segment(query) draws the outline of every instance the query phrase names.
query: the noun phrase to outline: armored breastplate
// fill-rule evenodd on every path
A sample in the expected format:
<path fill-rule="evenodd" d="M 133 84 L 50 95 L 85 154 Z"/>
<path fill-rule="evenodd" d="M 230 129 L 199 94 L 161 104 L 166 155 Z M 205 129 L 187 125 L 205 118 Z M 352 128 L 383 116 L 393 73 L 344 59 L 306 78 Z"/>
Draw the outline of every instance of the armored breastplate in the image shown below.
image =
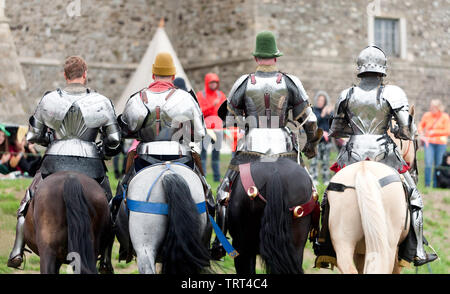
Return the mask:
<path fill-rule="evenodd" d="M 256 118 L 257 127 L 266 127 L 273 128 L 284 127 L 286 123 L 288 91 L 285 80 L 282 74 L 278 72 L 262 72 L 258 71 L 254 74 L 252 74 L 248 80 L 245 96 L 246 113 L 247 117 L 252 116 Z"/>
<path fill-rule="evenodd" d="M 375 135 L 381 135 L 386 133 L 392 116 L 390 104 L 382 97 L 382 91 L 377 88 L 369 90 L 364 90 L 359 87 L 355 87 L 352 95 L 347 102 L 346 112 L 350 120 L 350 124 L 354 135 L 366 134 Z"/>
<path fill-rule="evenodd" d="M 149 111 L 144 123 L 139 133 L 143 142 L 162 141 L 171 141 L 175 131 L 179 130 L 180 124 L 175 123 L 171 115 L 171 110 L 168 109 L 169 105 L 169 99 L 177 98 L 171 96 L 176 96 L 176 91 L 169 96 L 171 90 L 155 93 L 157 92 L 151 92 L 147 90 L 146 92 L 148 101 L 145 105 Z"/>

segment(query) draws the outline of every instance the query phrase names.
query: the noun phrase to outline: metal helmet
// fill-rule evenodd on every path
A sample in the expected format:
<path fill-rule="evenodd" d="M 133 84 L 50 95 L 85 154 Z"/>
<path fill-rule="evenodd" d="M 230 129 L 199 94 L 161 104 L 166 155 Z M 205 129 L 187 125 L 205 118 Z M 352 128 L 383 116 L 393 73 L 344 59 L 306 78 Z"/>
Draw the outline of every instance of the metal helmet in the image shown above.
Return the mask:
<path fill-rule="evenodd" d="M 386 76 L 387 60 L 385 53 L 377 46 L 371 45 L 362 50 L 359 55 L 357 60 L 358 70 L 358 78 L 362 73 L 369 72 L 373 72 L 380 73 L 384 76 Z"/>

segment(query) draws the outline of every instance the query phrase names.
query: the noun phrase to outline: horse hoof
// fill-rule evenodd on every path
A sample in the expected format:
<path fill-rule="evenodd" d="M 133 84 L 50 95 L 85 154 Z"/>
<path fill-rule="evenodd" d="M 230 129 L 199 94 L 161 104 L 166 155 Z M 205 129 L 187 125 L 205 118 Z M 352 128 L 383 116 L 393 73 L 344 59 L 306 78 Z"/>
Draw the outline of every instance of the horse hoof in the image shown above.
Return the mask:
<path fill-rule="evenodd" d="M 114 274 L 114 271 L 112 266 L 100 265 L 99 269 L 99 273 L 102 274 Z"/>
<path fill-rule="evenodd" d="M 19 255 L 16 256 L 8 260 L 7 265 L 9 267 L 18 269 L 22 263 L 23 260 L 21 256 Z"/>

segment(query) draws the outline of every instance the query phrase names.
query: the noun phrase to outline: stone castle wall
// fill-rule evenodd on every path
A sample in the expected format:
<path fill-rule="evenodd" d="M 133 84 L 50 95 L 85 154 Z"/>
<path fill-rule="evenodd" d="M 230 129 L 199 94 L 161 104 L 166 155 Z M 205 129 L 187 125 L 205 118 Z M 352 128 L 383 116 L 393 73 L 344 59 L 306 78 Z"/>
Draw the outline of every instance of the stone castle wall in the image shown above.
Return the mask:
<path fill-rule="evenodd" d="M 308 0 L 232 0 L 228 1 L 194 0 L 177 1 L 173 0 L 82 0 L 64 1 L 60 0 L 22 1 L 6 0 L 6 13 L 28 87 L 19 95 L 29 116 L 43 92 L 64 85 L 61 63 L 68 55 L 81 55 L 87 60 L 89 67 L 89 85 L 114 100 L 118 99 L 151 40 L 161 17 L 165 19 L 165 29 L 196 91 L 202 89 L 204 74 L 211 71 L 218 73 L 221 79 L 221 88 L 226 94 L 240 75 L 254 70 L 255 66 L 251 54 L 257 32 L 267 29 L 274 31 L 277 37 L 279 49 L 285 54 L 279 60 L 279 70 L 297 75 L 301 78 L 310 98 L 319 90 L 326 90 L 334 101 L 341 90 L 357 82 L 355 61 L 358 53 L 368 44 L 368 25 L 367 6 L 371 1 L 331 0 L 322 1 Z M 450 100 L 446 97 L 450 91 L 449 74 L 450 65 L 449 52 L 449 14 L 450 0 L 419 1 L 380 0 L 380 14 L 404 18 L 406 25 L 406 55 L 402 58 L 389 58 L 387 82 L 398 85 L 405 90 L 412 103 L 418 106 L 420 115 L 426 110 L 430 99 L 439 98 L 445 102 L 449 112 Z M 78 4 L 80 9 L 68 10 Z"/>

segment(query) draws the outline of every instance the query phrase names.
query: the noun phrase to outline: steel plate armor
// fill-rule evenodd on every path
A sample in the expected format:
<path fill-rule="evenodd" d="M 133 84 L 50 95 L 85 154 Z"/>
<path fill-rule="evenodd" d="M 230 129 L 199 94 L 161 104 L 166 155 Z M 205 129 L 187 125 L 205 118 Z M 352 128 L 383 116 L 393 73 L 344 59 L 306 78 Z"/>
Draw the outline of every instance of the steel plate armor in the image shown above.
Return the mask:
<path fill-rule="evenodd" d="M 181 155 L 186 155 L 190 150 L 189 143 L 200 143 L 206 132 L 202 113 L 197 103 L 190 94 L 182 90 L 172 89 L 162 92 L 151 92 L 147 88 L 130 97 L 121 118 L 123 125 L 129 132 L 134 133 L 137 138 L 142 141 L 137 148 L 138 154 Z M 140 98 L 145 96 L 146 103 Z"/>
<path fill-rule="evenodd" d="M 298 78 L 294 76 L 285 74 L 278 71 L 258 71 L 254 73 L 241 76 L 234 84 L 228 96 L 228 114 L 232 116 L 227 118 L 227 123 L 230 123 L 230 118 L 236 122 L 242 127 L 247 124 L 247 133 L 246 137 L 250 136 L 250 131 L 254 128 L 262 129 L 266 128 L 269 130 L 253 132 L 249 138 L 243 138 L 244 142 L 239 142 L 237 151 L 250 151 L 259 152 L 268 148 L 266 136 L 270 133 L 271 136 L 276 135 L 284 140 L 277 142 L 278 146 L 275 149 L 291 151 L 295 143 L 285 144 L 285 138 L 292 138 L 285 128 L 287 121 L 288 111 L 292 109 L 294 118 L 301 123 L 303 123 L 305 131 L 310 138 L 314 136 L 317 130 L 317 120 L 311 109 L 306 92 Z M 261 140 L 256 139 L 256 135 L 262 135 Z M 280 130 L 276 131 L 269 131 L 274 128 Z M 253 144 L 249 144 L 248 140 L 252 140 Z M 261 142 L 261 146 L 254 142 Z M 286 134 L 277 134 L 281 131 Z"/>
<path fill-rule="evenodd" d="M 120 143 L 120 131 L 115 116 L 114 107 L 109 99 L 81 85 L 70 84 L 65 88 L 56 90 L 45 95 L 41 100 L 34 114 L 30 120 L 30 129 L 27 135 L 28 141 L 48 146 L 46 154 L 68 156 L 76 156 L 92 158 L 100 158 L 101 156 L 95 143 L 98 133 L 103 132 L 103 142 L 109 149 L 116 149 Z M 51 134 L 50 136 L 47 129 L 51 129 Z"/>

